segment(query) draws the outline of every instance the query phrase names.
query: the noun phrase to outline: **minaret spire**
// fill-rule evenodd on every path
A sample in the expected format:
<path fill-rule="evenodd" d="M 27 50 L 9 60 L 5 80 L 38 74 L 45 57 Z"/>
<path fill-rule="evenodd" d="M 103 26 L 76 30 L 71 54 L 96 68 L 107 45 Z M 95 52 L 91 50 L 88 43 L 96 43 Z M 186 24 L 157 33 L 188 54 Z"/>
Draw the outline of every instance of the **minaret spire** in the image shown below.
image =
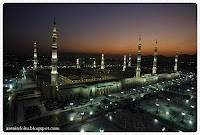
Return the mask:
<path fill-rule="evenodd" d="M 174 71 L 176 74 L 177 70 L 178 58 L 178 46 L 177 46 L 175 58 L 175 62 Z"/>
<path fill-rule="evenodd" d="M 141 36 L 140 34 L 139 41 L 138 50 L 137 63 L 136 73 L 136 77 L 140 77 L 140 73 L 141 71 L 140 67 L 141 61 Z"/>
<path fill-rule="evenodd" d="M 104 61 L 104 54 L 102 49 L 102 51 L 101 64 L 101 69 L 103 70 L 105 68 Z"/>
<path fill-rule="evenodd" d="M 58 62 L 57 55 L 57 32 L 56 27 L 55 16 L 54 18 L 53 32 L 52 39 L 53 39 L 52 46 L 52 55 L 51 62 L 52 66 L 51 75 L 51 82 L 52 86 L 55 86 L 57 83 L 57 78 L 58 74 L 57 69 L 57 60 Z"/>
<path fill-rule="evenodd" d="M 37 43 L 38 42 L 34 41 L 34 57 L 33 70 L 37 70 Z"/>
<path fill-rule="evenodd" d="M 77 59 L 77 63 L 76 64 L 77 68 L 80 68 L 80 64 L 79 59 Z"/>
<path fill-rule="evenodd" d="M 128 67 L 131 67 L 131 50 L 130 48 L 129 56 Z"/>
<path fill-rule="evenodd" d="M 54 25 L 56 25 L 55 19 L 56 19 L 54 16 Z"/>
<path fill-rule="evenodd" d="M 154 55 L 153 66 L 152 70 L 152 74 L 155 75 L 157 70 L 157 40 L 156 38 L 155 50 Z"/>
<path fill-rule="evenodd" d="M 123 70 L 121 71 L 125 71 L 126 67 L 126 55 L 124 55 L 124 59 Z"/>
<path fill-rule="evenodd" d="M 93 68 L 96 68 L 96 61 L 94 60 L 93 64 Z"/>

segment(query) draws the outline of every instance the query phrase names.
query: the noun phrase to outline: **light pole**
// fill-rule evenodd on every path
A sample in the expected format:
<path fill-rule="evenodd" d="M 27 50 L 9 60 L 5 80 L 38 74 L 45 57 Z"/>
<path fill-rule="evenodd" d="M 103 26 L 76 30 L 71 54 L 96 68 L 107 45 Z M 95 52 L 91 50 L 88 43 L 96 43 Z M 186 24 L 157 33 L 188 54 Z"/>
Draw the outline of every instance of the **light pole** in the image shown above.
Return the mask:
<path fill-rule="evenodd" d="M 93 98 L 90 99 L 91 105 L 92 107 L 92 104 Z"/>
<path fill-rule="evenodd" d="M 71 108 L 71 112 L 72 110 L 73 103 L 70 103 Z"/>
<path fill-rule="evenodd" d="M 194 87 L 191 87 L 192 91 L 192 93 L 193 95 Z"/>
<path fill-rule="evenodd" d="M 81 112 L 82 120 L 82 124 L 83 122 L 83 117 L 85 113 L 83 112 Z"/>
<path fill-rule="evenodd" d="M 193 114 L 194 105 L 191 105 L 191 110 L 192 108 L 191 112 L 192 116 Z"/>
<path fill-rule="evenodd" d="M 182 114 L 182 122 L 183 122 L 185 114 L 184 112 L 180 113 Z"/>
<path fill-rule="evenodd" d="M 112 111 L 112 102 L 110 102 L 111 108 Z"/>
<path fill-rule="evenodd" d="M 135 95 L 136 92 L 136 89 L 133 89 Z"/>
<path fill-rule="evenodd" d="M 157 110 L 156 111 L 158 114 L 158 109 L 159 105 L 160 104 L 156 103 Z"/>
<path fill-rule="evenodd" d="M 170 100 L 171 99 L 167 98 L 168 104 L 168 106 L 169 108 L 169 104 Z"/>

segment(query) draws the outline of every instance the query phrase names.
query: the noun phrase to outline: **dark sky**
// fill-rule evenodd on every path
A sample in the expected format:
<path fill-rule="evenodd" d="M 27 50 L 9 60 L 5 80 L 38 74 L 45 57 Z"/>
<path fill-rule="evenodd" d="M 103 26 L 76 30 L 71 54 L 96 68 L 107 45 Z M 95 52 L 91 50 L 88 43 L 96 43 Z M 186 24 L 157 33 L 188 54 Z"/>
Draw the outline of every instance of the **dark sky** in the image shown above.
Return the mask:
<path fill-rule="evenodd" d="M 58 52 L 73 52 L 96 53 L 101 53 L 102 48 L 105 54 L 119 54 L 128 53 L 131 48 L 133 56 L 137 53 L 138 39 L 139 35 L 142 34 L 142 55 L 146 55 L 153 54 L 154 50 L 155 40 L 158 39 L 158 55 L 172 56 L 175 55 L 176 47 L 179 46 L 179 54 L 194 54 L 197 50 L 197 20 L 196 11 L 197 9 L 196 4 L 4 4 L 3 9 L 3 38 L 4 54 L 29 55 L 33 55 L 33 41 L 37 39 L 38 45 L 38 55 L 50 55 L 51 51 L 53 23 L 53 18 L 56 17 L 56 21 L 58 33 Z"/>

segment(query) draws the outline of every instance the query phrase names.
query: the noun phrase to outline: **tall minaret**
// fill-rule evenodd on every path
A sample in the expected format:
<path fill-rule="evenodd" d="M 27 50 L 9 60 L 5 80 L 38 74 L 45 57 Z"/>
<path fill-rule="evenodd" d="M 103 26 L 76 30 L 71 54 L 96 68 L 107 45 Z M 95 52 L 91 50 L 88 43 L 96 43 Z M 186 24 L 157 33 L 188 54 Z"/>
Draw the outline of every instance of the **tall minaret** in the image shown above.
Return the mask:
<path fill-rule="evenodd" d="M 155 75 L 156 74 L 157 66 L 157 39 L 156 42 L 155 47 L 154 58 L 152 72 L 152 74 Z"/>
<path fill-rule="evenodd" d="M 138 50 L 137 63 L 136 73 L 136 77 L 140 77 L 140 73 L 141 71 L 140 67 L 141 61 L 141 36 L 140 34 L 139 41 Z"/>
<path fill-rule="evenodd" d="M 93 68 L 96 68 L 96 61 L 94 59 Z"/>
<path fill-rule="evenodd" d="M 37 70 L 37 43 L 38 42 L 34 41 L 34 57 L 33 70 Z"/>
<path fill-rule="evenodd" d="M 77 59 L 76 67 L 79 68 L 80 68 L 80 66 L 79 59 Z"/>
<path fill-rule="evenodd" d="M 174 72 L 177 72 L 177 68 L 178 60 L 178 46 L 177 46 L 175 58 L 175 61 Z"/>
<path fill-rule="evenodd" d="M 57 55 L 57 34 L 56 25 L 55 18 L 54 18 L 53 33 L 52 37 L 53 41 L 52 46 L 52 55 L 51 62 L 52 66 L 51 75 L 51 82 L 52 86 L 55 86 L 57 83 L 57 78 L 58 74 L 57 69 L 57 60 L 58 62 Z"/>
<path fill-rule="evenodd" d="M 126 55 L 124 55 L 124 59 L 123 70 L 121 71 L 125 71 L 126 67 Z"/>
<path fill-rule="evenodd" d="M 129 56 L 128 67 L 131 67 L 131 50 L 130 48 Z"/>
<path fill-rule="evenodd" d="M 102 50 L 101 64 L 101 69 L 103 70 L 105 68 L 104 61 L 104 54 Z"/>

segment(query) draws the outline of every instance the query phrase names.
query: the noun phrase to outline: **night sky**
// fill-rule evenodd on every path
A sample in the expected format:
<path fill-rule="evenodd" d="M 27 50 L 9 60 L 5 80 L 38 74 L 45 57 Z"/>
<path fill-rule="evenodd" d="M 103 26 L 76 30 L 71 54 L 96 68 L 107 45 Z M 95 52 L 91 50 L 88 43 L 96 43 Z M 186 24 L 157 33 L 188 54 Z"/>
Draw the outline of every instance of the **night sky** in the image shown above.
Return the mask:
<path fill-rule="evenodd" d="M 56 17 L 56 21 L 58 34 L 58 50 L 59 54 L 67 52 L 94 53 L 99 53 L 103 50 L 105 54 L 121 54 L 128 53 L 130 48 L 132 50 L 132 54 L 136 55 L 137 52 L 138 40 L 139 35 L 142 35 L 142 55 L 153 55 L 156 38 L 158 42 L 158 55 L 173 56 L 175 55 L 176 47 L 179 46 L 179 54 L 193 54 L 197 52 L 197 20 L 196 11 L 197 9 L 196 4 L 4 4 L 3 9 L 3 40 L 4 54 L 25 55 L 33 56 L 33 41 L 37 39 L 38 45 L 38 55 L 50 55 L 51 51 L 53 23 L 53 18 Z"/>

